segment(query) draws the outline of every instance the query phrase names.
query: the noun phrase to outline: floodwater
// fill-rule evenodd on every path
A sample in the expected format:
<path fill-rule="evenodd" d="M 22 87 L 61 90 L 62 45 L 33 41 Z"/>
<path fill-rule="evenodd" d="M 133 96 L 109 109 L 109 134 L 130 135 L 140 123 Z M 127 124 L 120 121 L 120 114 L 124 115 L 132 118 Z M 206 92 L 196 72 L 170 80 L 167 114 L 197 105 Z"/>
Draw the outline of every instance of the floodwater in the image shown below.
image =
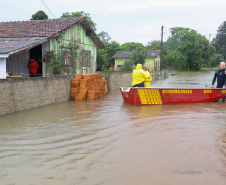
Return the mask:
<path fill-rule="evenodd" d="M 226 102 L 218 102 L 172 105 L 135 106 L 124 103 L 118 89 L 101 99 L 94 101 L 78 102 L 68 101 L 6 115 L 0 117 L 0 185 L 6 185 L 193 185 L 226 185 Z M 202 88 L 212 83 L 213 72 L 191 72 L 172 75 L 167 79 L 150 84 L 154 87 L 192 87 Z"/>

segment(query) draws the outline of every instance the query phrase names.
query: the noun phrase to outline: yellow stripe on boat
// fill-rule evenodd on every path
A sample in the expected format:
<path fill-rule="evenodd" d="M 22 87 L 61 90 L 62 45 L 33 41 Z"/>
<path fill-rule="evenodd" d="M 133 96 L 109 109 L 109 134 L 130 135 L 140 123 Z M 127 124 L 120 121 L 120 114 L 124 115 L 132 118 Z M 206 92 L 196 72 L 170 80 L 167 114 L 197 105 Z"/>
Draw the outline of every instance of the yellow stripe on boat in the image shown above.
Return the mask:
<path fill-rule="evenodd" d="M 163 104 L 162 101 L 160 93 L 158 89 L 137 89 L 139 95 L 140 101 L 141 99 L 141 104 Z"/>

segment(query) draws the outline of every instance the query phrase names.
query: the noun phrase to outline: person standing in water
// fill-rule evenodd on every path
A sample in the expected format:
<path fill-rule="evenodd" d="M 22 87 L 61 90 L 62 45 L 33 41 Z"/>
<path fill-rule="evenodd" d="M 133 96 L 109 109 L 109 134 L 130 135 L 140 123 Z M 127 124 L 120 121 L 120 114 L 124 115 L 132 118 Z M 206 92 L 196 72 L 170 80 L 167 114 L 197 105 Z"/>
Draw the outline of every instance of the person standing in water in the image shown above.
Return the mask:
<path fill-rule="evenodd" d="M 211 88 L 214 88 L 214 84 L 217 78 L 217 87 L 215 88 L 225 88 L 226 86 L 226 75 L 225 66 L 225 62 L 221 62 L 220 65 L 220 69 L 216 70 L 212 81 L 212 85 Z"/>

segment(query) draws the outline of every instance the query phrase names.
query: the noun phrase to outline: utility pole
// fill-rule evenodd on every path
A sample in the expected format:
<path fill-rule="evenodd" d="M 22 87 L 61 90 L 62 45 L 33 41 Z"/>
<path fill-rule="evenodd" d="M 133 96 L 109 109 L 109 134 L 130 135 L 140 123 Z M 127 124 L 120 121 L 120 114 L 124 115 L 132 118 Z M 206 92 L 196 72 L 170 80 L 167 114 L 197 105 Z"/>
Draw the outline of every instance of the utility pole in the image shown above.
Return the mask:
<path fill-rule="evenodd" d="M 164 28 L 162 25 L 161 30 L 161 44 L 160 57 L 160 71 L 162 71 L 162 53 L 163 39 L 163 28 Z"/>

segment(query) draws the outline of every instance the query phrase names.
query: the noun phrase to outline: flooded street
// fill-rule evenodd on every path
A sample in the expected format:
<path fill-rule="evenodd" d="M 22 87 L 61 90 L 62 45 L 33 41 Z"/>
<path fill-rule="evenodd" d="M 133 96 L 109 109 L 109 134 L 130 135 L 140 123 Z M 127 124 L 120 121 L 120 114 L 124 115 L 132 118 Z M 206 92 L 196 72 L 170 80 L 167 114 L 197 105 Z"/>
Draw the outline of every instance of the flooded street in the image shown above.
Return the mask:
<path fill-rule="evenodd" d="M 172 105 L 135 106 L 124 103 L 119 90 L 111 92 L 103 98 L 95 101 L 75 102 L 71 101 L 59 103 L 6 115 L 0 117 L 0 185 L 151 185 L 196 185 L 200 184 L 207 185 L 226 185 L 226 102 L 218 102 Z M 196 88 L 205 88 L 205 85 L 210 86 L 214 72 L 205 72 L 176 73 L 168 78 L 151 84 L 152 87 L 173 87 Z"/>

